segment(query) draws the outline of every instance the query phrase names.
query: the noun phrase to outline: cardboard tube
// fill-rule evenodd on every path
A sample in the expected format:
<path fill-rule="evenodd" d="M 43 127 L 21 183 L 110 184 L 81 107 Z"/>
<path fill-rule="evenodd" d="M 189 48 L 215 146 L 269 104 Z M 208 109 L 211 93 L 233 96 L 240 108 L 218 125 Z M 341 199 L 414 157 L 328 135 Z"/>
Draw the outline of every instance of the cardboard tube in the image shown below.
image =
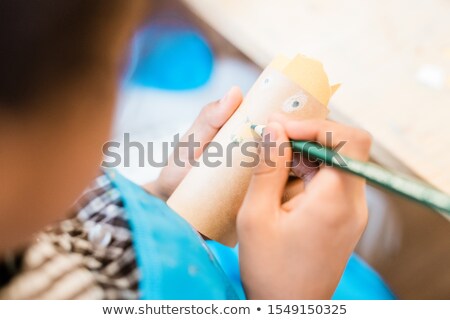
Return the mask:
<path fill-rule="evenodd" d="M 269 116 L 275 112 L 285 113 L 294 119 L 326 118 L 328 111 L 327 107 L 321 103 L 300 84 L 293 78 L 299 70 L 293 70 L 299 66 L 304 68 L 305 60 L 316 61 L 300 56 L 291 61 L 282 57 L 274 60 L 263 72 L 246 96 L 242 104 L 229 120 L 221 129 L 213 140 L 211 145 L 220 145 L 223 151 L 221 156 L 215 158 L 208 163 L 204 163 L 205 158 L 199 158 L 200 167 L 194 167 L 178 187 L 168 201 L 168 205 L 190 223 L 202 234 L 227 246 L 233 246 L 237 243 L 236 226 L 236 217 L 245 195 L 250 181 L 256 158 L 247 155 L 243 150 L 244 145 L 256 155 L 257 144 L 248 143 L 258 139 L 252 134 L 249 124 L 267 124 Z M 320 95 L 321 99 L 328 103 L 332 90 L 320 63 L 320 67 L 315 69 L 320 73 L 309 86 L 316 86 L 313 91 Z M 313 73 L 313 67 L 308 67 L 308 73 Z M 208 155 L 205 150 L 204 156 Z M 321 79 L 322 83 L 317 84 Z"/>

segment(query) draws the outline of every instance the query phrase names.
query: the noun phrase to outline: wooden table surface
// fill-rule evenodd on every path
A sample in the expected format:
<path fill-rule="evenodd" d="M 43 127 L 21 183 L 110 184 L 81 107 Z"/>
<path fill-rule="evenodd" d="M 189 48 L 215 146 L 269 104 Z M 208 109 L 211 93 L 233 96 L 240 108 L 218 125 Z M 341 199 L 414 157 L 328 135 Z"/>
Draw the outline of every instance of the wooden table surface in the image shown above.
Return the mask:
<path fill-rule="evenodd" d="M 291 57 L 300 52 L 323 62 L 332 82 L 341 82 L 342 86 L 331 102 L 331 117 L 359 126 L 369 131 L 374 137 L 373 158 L 385 166 L 411 172 L 440 189 L 450 194 L 450 85 L 450 1 L 442 0 L 370 0 L 364 1 L 348 0 L 183 0 L 193 11 L 261 67 L 265 67 L 275 55 L 281 53 Z"/>

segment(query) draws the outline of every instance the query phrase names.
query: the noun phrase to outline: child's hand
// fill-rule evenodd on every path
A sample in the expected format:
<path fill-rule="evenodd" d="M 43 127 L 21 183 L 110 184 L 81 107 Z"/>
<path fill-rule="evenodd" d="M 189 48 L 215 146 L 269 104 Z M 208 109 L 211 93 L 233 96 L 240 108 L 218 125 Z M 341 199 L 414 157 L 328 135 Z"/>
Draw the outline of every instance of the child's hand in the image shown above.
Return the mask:
<path fill-rule="evenodd" d="M 365 180 L 345 173 L 335 168 L 321 167 L 302 192 L 283 203 L 282 199 L 288 177 L 289 170 L 285 165 L 291 158 L 291 151 L 279 155 L 278 148 L 271 148 L 270 160 L 276 163 L 276 167 L 267 166 L 264 161 L 256 168 L 245 199 L 238 216 L 237 226 L 240 245 L 240 259 L 243 284 L 249 299 L 327 299 L 331 298 L 348 260 L 358 241 L 366 225 L 368 216 L 365 197 Z M 309 121 L 283 121 L 283 127 L 278 123 L 271 123 L 265 131 L 278 145 L 291 139 L 317 141 L 322 144 L 326 144 L 326 132 L 332 132 L 333 144 L 327 147 L 333 147 L 343 140 L 347 143 L 338 151 L 342 154 L 361 160 L 368 160 L 371 138 L 366 132 L 327 121 L 307 120 Z"/>
<path fill-rule="evenodd" d="M 234 87 L 220 100 L 212 103 L 204 107 L 202 111 L 192 126 L 188 131 L 180 140 L 180 142 L 187 142 L 189 136 L 193 134 L 195 143 L 200 143 L 200 147 L 196 148 L 194 154 L 196 160 L 202 153 L 204 148 L 214 137 L 220 129 L 227 121 L 242 102 L 242 94 L 239 88 Z M 168 166 L 163 169 L 157 180 L 144 186 L 145 189 L 152 194 L 164 200 L 168 199 L 189 171 L 191 167 L 189 160 L 189 155 L 186 148 L 179 148 L 179 161 L 185 164 L 185 167 L 177 166 L 174 161 L 174 156 L 172 155 L 169 160 Z"/>

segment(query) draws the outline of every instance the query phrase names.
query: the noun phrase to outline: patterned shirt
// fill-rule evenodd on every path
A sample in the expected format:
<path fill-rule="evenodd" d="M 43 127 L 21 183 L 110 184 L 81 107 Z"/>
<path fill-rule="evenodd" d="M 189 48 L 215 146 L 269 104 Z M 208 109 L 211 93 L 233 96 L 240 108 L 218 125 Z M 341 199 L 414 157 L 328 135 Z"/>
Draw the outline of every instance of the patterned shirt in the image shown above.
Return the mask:
<path fill-rule="evenodd" d="M 69 218 L 56 224 L 36 236 L 34 242 L 20 254 L 11 255 L 0 262 L 0 299 L 137 299 L 139 295 L 138 290 L 139 270 L 136 263 L 135 253 L 132 246 L 131 233 L 119 191 L 114 186 L 108 176 L 101 174 L 83 194 L 76 204 Z"/>

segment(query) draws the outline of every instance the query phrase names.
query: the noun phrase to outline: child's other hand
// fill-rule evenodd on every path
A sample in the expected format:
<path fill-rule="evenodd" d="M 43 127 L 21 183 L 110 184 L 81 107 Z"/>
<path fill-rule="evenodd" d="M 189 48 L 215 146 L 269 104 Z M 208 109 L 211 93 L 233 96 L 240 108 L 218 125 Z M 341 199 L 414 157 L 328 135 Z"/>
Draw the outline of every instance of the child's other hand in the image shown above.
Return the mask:
<path fill-rule="evenodd" d="M 200 147 L 197 147 L 194 152 L 194 158 L 197 159 L 202 153 L 204 148 L 214 137 L 220 129 L 227 121 L 239 106 L 243 99 L 241 91 L 238 87 L 233 87 L 221 100 L 211 103 L 204 108 L 192 126 L 180 140 L 180 142 L 187 142 L 190 135 L 193 135 L 195 143 L 200 143 Z M 144 186 L 145 189 L 152 194 L 164 200 L 167 200 L 187 174 L 191 168 L 189 160 L 189 155 L 186 148 L 179 148 L 179 154 L 178 161 L 184 163 L 184 167 L 177 165 L 174 161 L 174 155 L 170 156 L 168 166 L 163 169 L 158 179 Z"/>
<path fill-rule="evenodd" d="M 292 156 L 291 150 L 280 155 L 277 148 L 270 148 L 270 160 L 276 163 L 275 167 L 267 165 L 263 160 L 255 170 L 246 197 L 239 213 L 237 221 L 242 279 L 248 297 L 252 299 L 330 299 L 339 281 L 348 260 L 366 226 L 368 215 L 365 197 L 365 182 L 362 178 L 350 175 L 335 168 L 321 167 L 304 189 L 289 200 L 283 203 L 282 199 L 289 173 L 286 163 Z M 327 121 L 293 121 L 285 120 L 282 125 L 275 123 L 269 124 L 266 131 L 278 145 L 291 139 L 317 141 L 326 146 L 326 132 L 332 132 L 333 144 L 327 147 L 335 147 L 340 141 L 346 141 L 339 153 L 361 160 L 368 160 L 371 141 L 370 136 L 364 131 Z"/>

